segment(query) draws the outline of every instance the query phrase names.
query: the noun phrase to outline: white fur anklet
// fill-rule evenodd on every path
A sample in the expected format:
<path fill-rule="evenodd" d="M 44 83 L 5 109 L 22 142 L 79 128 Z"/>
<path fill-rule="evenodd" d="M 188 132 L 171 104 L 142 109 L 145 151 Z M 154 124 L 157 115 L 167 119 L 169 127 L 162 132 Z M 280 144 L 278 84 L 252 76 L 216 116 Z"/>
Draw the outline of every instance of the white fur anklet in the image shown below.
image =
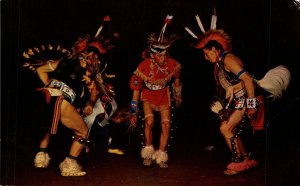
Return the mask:
<path fill-rule="evenodd" d="M 152 157 L 152 160 L 155 160 L 157 164 L 162 163 L 160 162 L 164 162 L 164 163 L 168 161 L 169 158 L 167 152 L 165 151 L 160 150 L 156 150 Z"/>
<path fill-rule="evenodd" d="M 144 159 L 151 159 L 155 151 L 153 145 L 148 145 L 150 146 L 145 146 L 145 147 L 141 149 L 141 157 Z"/>

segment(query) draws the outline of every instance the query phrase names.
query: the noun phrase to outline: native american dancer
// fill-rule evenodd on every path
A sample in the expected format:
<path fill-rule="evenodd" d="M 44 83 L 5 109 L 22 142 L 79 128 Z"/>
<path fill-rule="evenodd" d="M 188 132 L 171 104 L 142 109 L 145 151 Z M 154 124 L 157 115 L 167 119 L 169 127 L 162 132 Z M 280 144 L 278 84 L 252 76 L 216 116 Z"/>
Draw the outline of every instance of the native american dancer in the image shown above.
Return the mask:
<path fill-rule="evenodd" d="M 217 16 L 214 11 L 211 21 L 211 30 L 205 31 L 198 15 L 196 15 L 197 22 L 203 34 L 199 37 L 194 34 L 189 28 L 185 27 L 185 28 L 194 38 L 199 39 L 194 48 L 202 49 L 206 60 L 214 64 L 215 68 L 214 72 L 217 90 L 217 95 L 210 105 L 211 110 L 219 116 L 221 123 L 220 130 L 232 154 L 232 162 L 227 165 L 227 169 L 223 173 L 230 176 L 257 166 L 258 162 L 248 155 L 251 155 L 245 149 L 240 136 L 241 132 L 248 126 L 252 126 L 254 130 L 260 130 L 264 128 L 264 96 L 269 96 L 274 98 L 280 98 L 283 92 L 287 89 L 290 79 L 290 74 L 288 69 L 282 65 L 270 70 L 263 79 L 259 80 L 254 79 L 250 73 L 245 69 L 242 60 L 235 55 L 231 53 L 231 41 L 228 35 L 221 29 L 216 29 Z"/>
<path fill-rule="evenodd" d="M 95 60 L 90 60 L 92 63 L 87 66 L 87 72 L 84 76 L 85 82 L 87 83 L 90 94 L 90 98 L 85 105 L 82 113 L 85 121 L 89 129 L 89 137 L 95 139 L 98 137 L 91 134 L 105 133 L 97 130 L 106 131 L 106 136 L 108 132 L 109 134 L 108 128 L 111 128 L 111 118 L 116 111 L 118 107 L 114 97 L 115 95 L 112 84 L 104 82 L 108 78 L 114 78 L 116 75 L 103 73 L 108 65 L 104 65 L 103 69 L 100 68 L 101 62 L 97 59 Z M 91 131 L 92 129 L 98 131 Z"/>
<path fill-rule="evenodd" d="M 141 156 L 143 160 L 143 165 L 150 166 L 154 160 L 161 168 L 168 168 L 167 160 L 168 161 L 167 145 L 169 139 L 170 131 L 171 105 L 170 86 L 169 88 L 170 83 L 174 92 L 174 98 L 178 107 L 181 103 L 181 88 L 182 86 L 180 76 L 181 65 L 168 55 L 168 50 L 171 45 L 177 38 L 175 35 L 168 37 L 164 37 L 164 33 L 167 25 L 171 22 L 172 16 L 167 15 L 165 22 L 158 39 L 153 32 L 148 38 L 149 48 L 150 53 L 149 58 L 145 58 L 139 65 L 130 80 L 130 86 L 133 91 L 133 94 L 131 104 L 131 111 L 132 115 L 130 120 L 132 125 L 136 126 L 137 121 L 138 103 L 141 100 L 144 114 L 144 126 L 145 144 L 141 151 Z M 160 115 L 161 127 L 161 132 L 158 150 L 155 150 L 152 141 L 152 137 L 154 122 L 154 111 L 158 111 Z"/>
<path fill-rule="evenodd" d="M 44 111 L 40 116 L 49 123 L 47 132 L 40 143 L 39 150 L 34 159 L 34 165 L 38 168 L 45 168 L 49 166 L 50 158 L 47 149 L 50 142 L 50 137 L 57 133 L 58 124 L 60 122 L 75 133 L 72 144 L 70 149 L 69 154 L 59 166 L 62 176 L 84 176 L 86 173 L 78 163 L 77 159 L 88 140 L 88 127 L 81 116 L 79 111 L 83 104 L 84 98 L 85 95 L 89 95 L 91 85 L 87 82 L 85 76 L 90 75 L 91 63 L 94 67 L 94 62 L 98 60 L 99 54 L 105 53 L 112 46 L 107 44 L 107 40 L 102 37 L 99 34 L 103 27 L 103 23 L 99 28 L 96 35 L 92 38 L 88 35 L 82 38 L 79 38 L 72 47 L 70 51 L 63 49 L 59 44 L 56 48 L 50 45 L 46 48 L 43 44 L 39 50 L 39 48 L 29 49 L 28 52 L 24 52 L 23 55 L 25 57 L 26 61 L 23 66 L 37 73 L 40 79 L 45 86 L 38 89 L 38 92 L 42 93 L 45 101 L 42 111 Z M 52 56 L 51 54 L 54 50 L 59 51 L 61 55 Z M 46 54 L 51 51 L 50 55 Z"/>

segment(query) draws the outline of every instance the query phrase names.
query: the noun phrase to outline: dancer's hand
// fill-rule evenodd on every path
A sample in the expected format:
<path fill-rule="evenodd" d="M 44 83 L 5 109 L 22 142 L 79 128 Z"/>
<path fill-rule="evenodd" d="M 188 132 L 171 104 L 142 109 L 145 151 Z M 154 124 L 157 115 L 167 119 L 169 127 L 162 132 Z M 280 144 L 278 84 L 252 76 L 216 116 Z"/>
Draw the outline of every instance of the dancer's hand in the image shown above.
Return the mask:
<path fill-rule="evenodd" d="M 233 86 L 229 86 L 226 90 L 226 94 L 225 99 L 229 100 L 227 101 L 230 102 L 231 102 L 233 98 L 234 91 L 234 87 Z"/>
<path fill-rule="evenodd" d="M 86 116 L 92 114 L 93 110 L 93 107 L 91 105 L 87 105 L 83 110 L 83 114 Z"/>
<path fill-rule="evenodd" d="M 256 114 L 256 109 L 255 108 L 251 108 L 247 110 L 247 115 L 250 120 L 254 119 L 254 118 Z"/>
<path fill-rule="evenodd" d="M 135 114 L 131 114 L 130 119 L 130 125 L 134 127 L 136 127 L 137 123 L 137 115 Z"/>

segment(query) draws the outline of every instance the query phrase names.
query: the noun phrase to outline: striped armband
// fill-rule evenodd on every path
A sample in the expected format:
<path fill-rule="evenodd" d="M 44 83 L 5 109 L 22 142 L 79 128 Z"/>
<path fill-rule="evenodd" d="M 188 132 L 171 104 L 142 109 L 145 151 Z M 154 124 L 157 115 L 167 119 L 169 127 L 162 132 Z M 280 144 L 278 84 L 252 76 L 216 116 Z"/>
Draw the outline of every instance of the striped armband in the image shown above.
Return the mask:
<path fill-rule="evenodd" d="M 138 110 L 137 105 L 137 101 L 133 100 L 132 99 L 130 106 L 130 110 L 131 114 L 135 115 L 135 113 L 136 115 Z"/>
<path fill-rule="evenodd" d="M 240 79 L 240 76 L 245 73 L 246 73 L 248 72 L 244 69 L 242 69 L 242 70 L 238 72 L 236 76 L 237 76 L 238 79 Z"/>
<path fill-rule="evenodd" d="M 249 109 L 253 109 L 251 108 L 257 109 L 258 105 L 258 100 L 255 98 L 246 98 L 246 108 Z"/>

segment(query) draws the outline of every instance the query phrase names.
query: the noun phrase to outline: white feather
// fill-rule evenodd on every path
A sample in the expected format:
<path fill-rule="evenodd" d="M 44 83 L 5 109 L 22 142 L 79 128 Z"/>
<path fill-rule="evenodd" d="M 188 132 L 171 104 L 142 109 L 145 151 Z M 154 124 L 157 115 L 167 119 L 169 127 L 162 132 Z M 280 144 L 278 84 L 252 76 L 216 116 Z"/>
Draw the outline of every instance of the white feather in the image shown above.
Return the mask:
<path fill-rule="evenodd" d="M 159 36 L 158 41 L 158 42 L 162 42 L 163 40 L 164 35 L 166 28 L 167 24 L 164 24 L 164 25 Z"/>
<path fill-rule="evenodd" d="M 196 20 L 200 29 L 204 34 L 205 32 L 205 30 L 200 19 L 199 15 L 194 16 L 196 17 Z"/>
<path fill-rule="evenodd" d="M 169 22 L 170 21 L 174 18 L 173 17 L 172 15 L 167 15 L 165 19 L 165 23 L 162 29 L 158 39 L 158 42 L 162 42 L 164 38 L 164 34 L 166 29 L 166 27 Z"/>
<path fill-rule="evenodd" d="M 217 16 L 216 15 L 212 15 L 211 20 L 211 25 L 210 29 L 213 30 L 217 28 L 216 23 L 217 25 Z"/>
<path fill-rule="evenodd" d="M 185 29 L 190 35 L 196 39 L 198 39 L 198 38 L 188 27 L 184 27 Z"/>
<path fill-rule="evenodd" d="M 169 20 L 173 19 L 173 16 L 172 15 L 168 15 L 167 14 L 166 19 L 171 19 Z"/>
<path fill-rule="evenodd" d="M 282 97 L 283 94 L 286 90 L 289 84 L 291 77 L 291 75 L 289 71 L 285 66 L 281 65 L 269 70 L 261 80 L 257 80 L 258 85 L 268 92 L 272 94 L 268 97 L 270 97 L 274 100 Z"/>
<path fill-rule="evenodd" d="M 97 38 L 95 37 L 99 37 L 98 36 L 102 30 L 104 25 L 102 24 L 101 24 L 97 31 L 97 32 L 94 37 Z"/>

